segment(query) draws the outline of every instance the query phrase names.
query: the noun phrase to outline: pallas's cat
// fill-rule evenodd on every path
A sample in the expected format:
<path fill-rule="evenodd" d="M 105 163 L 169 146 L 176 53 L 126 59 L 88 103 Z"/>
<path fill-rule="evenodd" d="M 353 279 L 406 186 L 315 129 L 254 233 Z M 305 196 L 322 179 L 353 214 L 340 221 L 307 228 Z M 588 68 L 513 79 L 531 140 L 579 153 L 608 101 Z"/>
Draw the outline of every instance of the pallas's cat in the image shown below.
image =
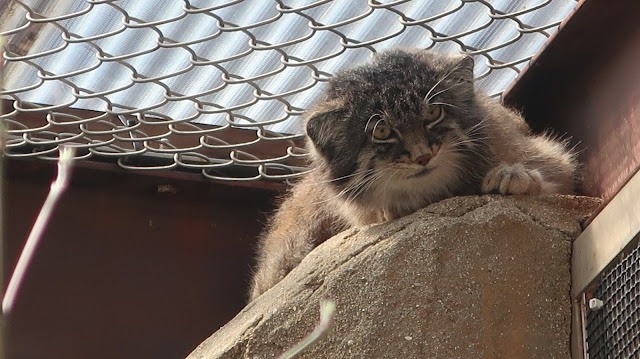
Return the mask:
<path fill-rule="evenodd" d="M 278 282 L 316 246 L 337 232 L 352 227 L 387 221 L 413 212 L 429 204 L 452 196 L 487 193 L 526 194 L 572 193 L 577 163 L 574 154 L 566 148 L 566 144 L 544 135 L 532 135 L 528 126 L 519 114 L 480 93 L 474 88 L 473 59 L 465 56 L 444 56 L 429 51 L 407 50 L 393 50 L 375 55 L 372 62 L 336 74 L 329 83 L 323 98 L 306 114 L 307 145 L 310 152 L 310 166 L 314 169 L 294 185 L 271 220 L 259 247 L 258 261 L 252 284 L 251 299 L 255 298 Z"/>

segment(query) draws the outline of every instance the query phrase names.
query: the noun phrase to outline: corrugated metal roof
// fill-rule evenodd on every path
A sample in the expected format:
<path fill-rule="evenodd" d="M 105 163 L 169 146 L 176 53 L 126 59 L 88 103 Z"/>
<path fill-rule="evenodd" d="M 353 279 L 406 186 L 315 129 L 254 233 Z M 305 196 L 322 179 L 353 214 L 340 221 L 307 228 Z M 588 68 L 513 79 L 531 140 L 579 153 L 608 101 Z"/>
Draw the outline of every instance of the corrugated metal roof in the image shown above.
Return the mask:
<path fill-rule="evenodd" d="M 6 79 L 3 92 L 24 101 L 120 113 L 146 112 L 174 119 L 189 119 L 198 123 L 222 125 L 228 123 L 243 126 L 256 122 L 273 123 L 265 128 L 286 133 L 300 133 L 300 114 L 317 97 L 328 77 L 342 67 L 364 62 L 374 52 L 397 46 L 435 49 L 448 53 L 464 52 L 475 55 L 479 85 L 490 95 L 498 95 L 514 80 L 518 72 L 537 51 L 576 4 L 575 0 L 512 0 L 478 1 L 444 0 L 420 1 L 355 1 L 351 0 L 319 1 L 179 1 L 175 0 L 67 1 L 26 0 L 13 2 L 4 8 L 0 32 L 15 33 L 7 46 Z M 30 25 L 27 29 L 18 31 L 21 25 Z"/>

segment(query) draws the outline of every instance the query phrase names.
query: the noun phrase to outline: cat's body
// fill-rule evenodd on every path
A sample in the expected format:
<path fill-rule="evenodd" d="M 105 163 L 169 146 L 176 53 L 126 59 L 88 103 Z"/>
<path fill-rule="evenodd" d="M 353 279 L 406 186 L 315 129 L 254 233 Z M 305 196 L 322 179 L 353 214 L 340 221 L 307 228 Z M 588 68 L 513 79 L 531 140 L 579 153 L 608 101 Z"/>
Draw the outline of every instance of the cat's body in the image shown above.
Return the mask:
<path fill-rule="evenodd" d="M 307 143 L 313 169 L 293 187 L 272 220 L 259 248 L 258 263 L 252 284 L 251 299 L 255 298 L 278 282 L 316 246 L 331 236 L 346 228 L 387 221 L 413 212 L 429 204 L 452 196 L 488 193 L 517 194 L 573 193 L 576 167 L 575 156 L 560 142 L 545 136 L 533 136 L 521 116 L 476 91 L 473 82 L 473 60 L 468 57 L 447 57 L 425 51 L 393 50 L 376 56 L 372 63 L 336 74 L 329 84 L 325 98 L 309 111 L 306 122 Z"/>

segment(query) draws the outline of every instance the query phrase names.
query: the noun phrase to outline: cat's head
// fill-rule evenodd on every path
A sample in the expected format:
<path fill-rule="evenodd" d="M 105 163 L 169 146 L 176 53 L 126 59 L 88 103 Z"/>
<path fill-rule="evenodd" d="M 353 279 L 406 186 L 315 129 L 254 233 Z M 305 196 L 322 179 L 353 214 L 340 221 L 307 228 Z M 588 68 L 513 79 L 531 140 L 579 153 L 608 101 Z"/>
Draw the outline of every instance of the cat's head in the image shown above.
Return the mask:
<path fill-rule="evenodd" d="M 330 182 L 349 197 L 364 198 L 369 190 L 404 188 L 422 184 L 442 186 L 442 182 L 452 182 L 437 190 L 446 190 L 453 185 L 454 176 L 463 176 L 462 167 L 468 154 L 472 154 L 482 135 L 483 114 L 477 103 L 473 80 L 473 60 L 469 57 L 440 55 L 427 51 L 393 50 L 376 55 L 371 63 L 338 73 L 331 80 L 326 91 L 325 99 L 314 106 L 307 115 L 306 130 L 311 149 L 313 165 L 326 173 Z"/>

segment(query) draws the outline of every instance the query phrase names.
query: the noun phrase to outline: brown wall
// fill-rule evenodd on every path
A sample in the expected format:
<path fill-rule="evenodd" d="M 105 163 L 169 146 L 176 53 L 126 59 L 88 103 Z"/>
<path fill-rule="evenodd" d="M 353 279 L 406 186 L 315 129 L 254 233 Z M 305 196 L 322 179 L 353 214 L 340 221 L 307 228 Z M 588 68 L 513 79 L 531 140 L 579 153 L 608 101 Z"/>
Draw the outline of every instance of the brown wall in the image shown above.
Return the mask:
<path fill-rule="evenodd" d="M 136 358 L 173 359 L 182 358 L 243 307 L 255 238 L 271 205 L 275 191 L 223 185 L 199 180 L 200 175 L 175 177 L 173 173 L 143 174 L 120 171 L 112 166 L 93 163 L 75 169 L 71 186 L 63 198 L 36 254 L 8 323 L 8 359 Z M 10 273 L 54 176 L 54 165 L 42 162 L 11 160 L 7 162 L 5 186 L 5 277 Z M 171 185 L 170 192 L 158 193 L 157 185 Z"/>
<path fill-rule="evenodd" d="M 640 11 L 640 1 L 634 0 L 605 1 L 601 0 L 585 0 L 528 69 L 518 80 L 505 96 L 505 102 L 521 110 L 536 129 L 552 128 L 557 134 L 569 134 L 580 151 L 580 157 L 583 167 L 583 190 L 585 194 L 610 200 L 640 167 L 640 22 L 636 19 Z"/>

